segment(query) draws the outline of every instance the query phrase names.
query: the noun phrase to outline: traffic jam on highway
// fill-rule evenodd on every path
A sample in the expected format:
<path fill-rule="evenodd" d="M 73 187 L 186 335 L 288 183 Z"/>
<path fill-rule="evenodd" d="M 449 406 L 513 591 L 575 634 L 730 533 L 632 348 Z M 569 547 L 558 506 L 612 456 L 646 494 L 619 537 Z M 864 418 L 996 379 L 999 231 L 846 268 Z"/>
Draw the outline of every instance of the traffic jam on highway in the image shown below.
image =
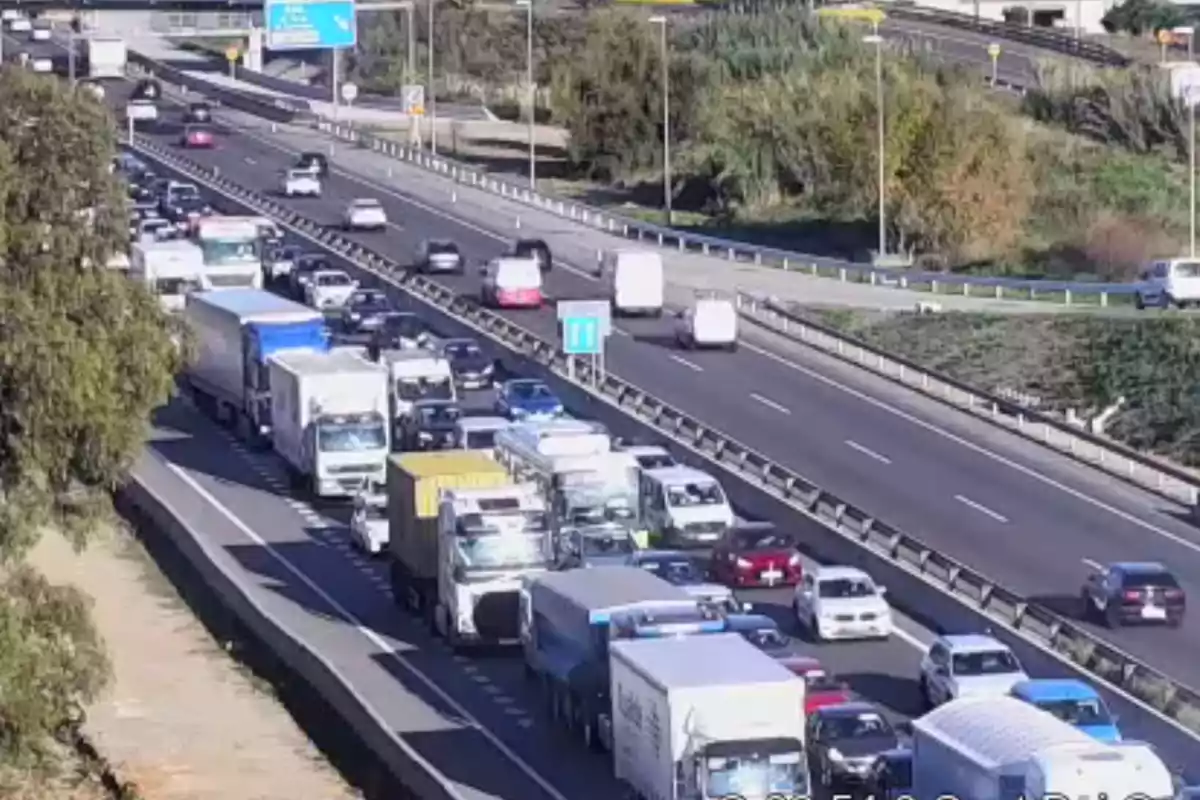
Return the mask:
<path fill-rule="evenodd" d="M 128 182 L 130 249 L 119 265 L 187 323 L 195 353 L 180 382 L 202 408 L 251 446 L 278 456 L 297 494 L 350 507 L 348 536 L 364 553 L 386 559 L 393 601 L 460 653 L 508 645 L 544 698 L 549 719 L 583 747 L 609 754 L 615 778 L 643 798 L 804 796 L 816 791 L 861 791 L 875 796 L 964 796 L 1173 797 L 1180 787 L 1151 744 L 1126 740 L 1099 692 L 1082 680 L 1032 678 L 1010 648 L 984 630 L 933 637 L 914 676 L 928 713 L 902 724 L 825 668 L 813 652 L 841 640 L 888 639 L 896 630 L 884 588 L 857 567 L 806 564 L 792 532 L 740 518 L 716 475 L 680 464 L 664 446 L 616 438 L 599 422 L 572 416 L 550 384 L 505 372 L 476 339 L 443 337 L 416 314 L 396 308 L 385 291 L 361 285 L 328 254 L 293 240 L 267 218 L 219 216 L 196 184 L 158 174 L 153 164 L 127 152 L 113 166 Z M 1185 611 L 1185 595 L 1167 568 L 1155 563 L 1094 564 L 1081 595 L 1099 620 L 1111 625 L 1150 621 L 1178 627 Z M 542 240 L 520 240 L 481 267 L 478 303 L 497 309 L 540 308 L 553 257 Z M 663 306 L 663 263 L 655 251 L 622 249 L 605 254 L 601 268 L 614 315 L 659 315 Z M 736 349 L 738 315 L 730 302 L 702 296 L 675 319 L 673 337 L 686 347 Z M 323 153 L 304 153 L 280 176 L 279 195 L 319 198 L 330 168 Z M 460 274 L 470 268 L 453 240 L 423 240 L 409 268 L 425 274 Z M 381 231 L 389 221 L 379 201 L 365 196 L 348 203 L 336 224 L 346 231 Z M 179 147 L 219 147 L 206 105 L 191 103 L 180 121 Z M 754 608 L 757 595 L 787 586 L 792 612 L 783 619 Z M 161 91 L 149 80 L 136 88 L 131 105 L 154 108 Z"/>

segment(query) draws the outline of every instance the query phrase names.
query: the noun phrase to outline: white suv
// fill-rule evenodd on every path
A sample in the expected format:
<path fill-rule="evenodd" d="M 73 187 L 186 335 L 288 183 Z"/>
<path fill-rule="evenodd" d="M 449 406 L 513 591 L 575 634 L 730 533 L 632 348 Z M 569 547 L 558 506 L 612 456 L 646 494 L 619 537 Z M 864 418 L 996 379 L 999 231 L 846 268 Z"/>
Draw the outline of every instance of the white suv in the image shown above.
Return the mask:
<path fill-rule="evenodd" d="M 876 585 L 869 575 L 857 568 L 840 566 L 818 566 L 805 573 L 800 583 L 796 586 L 793 604 L 799 623 L 806 628 L 814 640 L 881 638 L 888 638 L 892 632 L 892 619 L 890 607 L 884 598 L 885 588 Z"/>
<path fill-rule="evenodd" d="M 967 697 L 991 697 L 1006 696 L 1017 683 L 1029 678 L 1011 649 L 991 636 L 979 634 L 941 636 L 933 642 L 921 661 L 919 683 L 922 696 L 928 706 L 933 707 L 952 700 Z"/>

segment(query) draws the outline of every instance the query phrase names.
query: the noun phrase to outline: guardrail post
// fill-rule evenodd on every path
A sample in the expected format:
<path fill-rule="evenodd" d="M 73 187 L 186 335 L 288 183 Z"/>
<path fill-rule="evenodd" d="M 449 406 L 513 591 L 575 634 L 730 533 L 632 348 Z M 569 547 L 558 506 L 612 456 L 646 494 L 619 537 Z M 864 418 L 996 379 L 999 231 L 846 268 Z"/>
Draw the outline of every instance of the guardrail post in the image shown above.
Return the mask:
<path fill-rule="evenodd" d="M 1064 292 L 1064 304 L 1068 306 L 1072 304 L 1072 293 L 1070 289 L 1066 289 Z"/>
<path fill-rule="evenodd" d="M 839 281 L 846 282 L 847 278 L 847 270 L 844 268 L 839 268 Z"/>
<path fill-rule="evenodd" d="M 935 280 L 931 280 L 929 286 L 930 284 L 930 293 L 934 294 L 938 294 L 938 282 Z"/>
<path fill-rule="evenodd" d="M 1108 292 L 1101 292 L 1099 296 L 1099 305 L 1102 307 L 1108 307 Z"/>

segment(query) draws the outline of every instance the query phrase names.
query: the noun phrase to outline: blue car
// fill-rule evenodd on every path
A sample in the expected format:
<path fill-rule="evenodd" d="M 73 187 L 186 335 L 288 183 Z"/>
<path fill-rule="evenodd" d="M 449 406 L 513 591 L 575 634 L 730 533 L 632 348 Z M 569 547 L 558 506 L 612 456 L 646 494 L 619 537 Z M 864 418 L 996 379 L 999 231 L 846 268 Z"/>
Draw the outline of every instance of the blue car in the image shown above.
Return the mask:
<path fill-rule="evenodd" d="M 548 419 L 560 416 L 564 411 L 563 403 L 544 382 L 534 379 L 515 379 L 506 381 L 500 386 L 495 405 L 496 414 L 515 421 Z"/>
<path fill-rule="evenodd" d="M 1010 692 L 1012 696 L 1037 707 L 1072 725 L 1101 742 L 1115 743 L 1123 740 L 1115 719 L 1096 690 L 1084 681 L 1069 679 L 1037 679 L 1023 681 L 1014 685 Z"/>

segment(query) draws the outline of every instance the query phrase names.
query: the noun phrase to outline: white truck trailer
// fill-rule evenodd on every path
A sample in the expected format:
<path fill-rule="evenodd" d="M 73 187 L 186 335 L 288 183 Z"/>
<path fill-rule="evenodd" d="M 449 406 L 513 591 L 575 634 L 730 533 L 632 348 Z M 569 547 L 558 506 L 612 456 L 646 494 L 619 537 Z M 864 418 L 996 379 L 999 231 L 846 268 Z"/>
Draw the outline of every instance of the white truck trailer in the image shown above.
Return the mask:
<path fill-rule="evenodd" d="M 1165 799 L 1175 795 L 1171 774 L 1149 745 L 1135 742 L 1104 744 L 1068 723 L 1014 697 L 969 697 L 947 703 L 912 722 L 913 797 L 956 797 L 974 800 L 1006 800 L 1019 797 L 1071 800 L 1095 800 L 1099 797 Z"/>
<path fill-rule="evenodd" d="M 127 49 L 125 41 L 119 38 L 101 37 L 88 39 L 87 48 L 87 60 L 89 77 L 96 79 L 120 79 L 125 77 L 125 71 L 127 63 Z"/>
<path fill-rule="evenodd" d="M 259 444 L 269 444 L 271 424 L 270 386 L 267 359 L 276 353 L 290 351 L 320 352 L 328 348 L 328 339 L 323 316 L 320 312 L 265 291 L 253 289 L 233 289 L 221 291 L 197 292 L 188 297 L 184 316 L 193 335 L 193 358 L 185 373 L 197 404 L 222 422 L 234 428 L 243 439 Z"/>
<path fill-rule="evenodd" d="M 364 489 L 380 493 L 386 484 L 386 459 L 389 453 L 388 396 L 388 370 L 357 355 L 342 351 L 320 352 L 290 351 L 268 357 L 273 447 L 285 461 L 294 485 L 309 489 L 318 497 L 354 497 Z"/>
<path fill-rule="evenodd" d="M 613 753 L 615 777 L 630 787 L 635 796 L 657 800 L 699 800 L 734 797 L 755 800 L 782 797 L 807 797 L 810 793 L 804 740 L 805 720 L 805 685 L 802 679 L 735 633 L 702 636 L 632 639 L 611 642 L 609 646 L 613 724 Z"/>
<path fill-rule="evenodd" d="M 132 243 L 130 250 L 130 264 L 128 274 L 131 279 L 144 284 L 148 290 L 159 298 L 160 306 L 169 313 L 177 313 L 183 309 L 189 293 L 200 289 L 204 270 L 203 257 L 199 248 L 190 242 L 177 240 L 165 241 L 143 240 Z"/>

